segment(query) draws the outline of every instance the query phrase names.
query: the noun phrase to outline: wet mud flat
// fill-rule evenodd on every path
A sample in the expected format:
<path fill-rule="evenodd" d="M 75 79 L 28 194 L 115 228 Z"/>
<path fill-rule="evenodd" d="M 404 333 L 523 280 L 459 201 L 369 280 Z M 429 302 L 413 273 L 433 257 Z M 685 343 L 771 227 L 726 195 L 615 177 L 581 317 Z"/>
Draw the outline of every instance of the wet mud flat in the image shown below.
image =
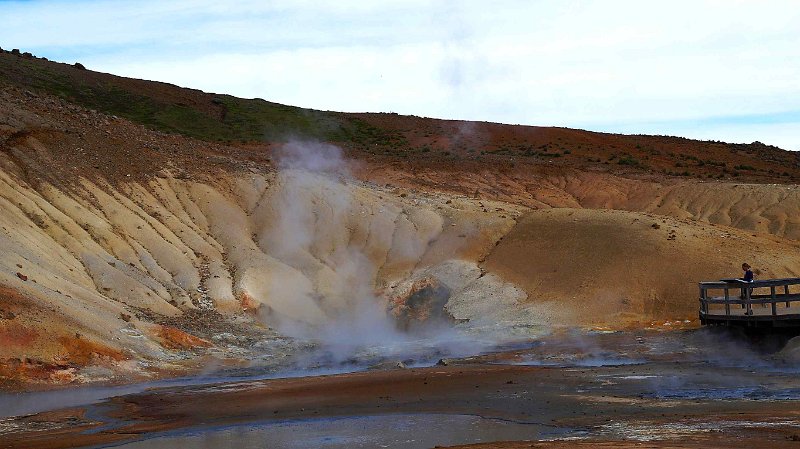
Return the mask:
<path fill-rule="evenodd" d="M 131 448 L 187 447 L 244 448 L 279 447 L 298 448 L 391 447 L 414 448 L 476 444 L 480 447 L 722 447 L 800 447 L 800 370 L 728 340 L 716 342 L 715 357 L 705 349 L 713 334 L 690 332 L 651 334 L 626 332 L 608 335 L 563 335 L 544 340 L 530 347 L 448 361 L 446 366 L 360 372 L 310 377 L 227 381 L 201 385 L 171 386 L 118 396 L 94 404 L 0 419 L 0 448 L 120 447 Z M 726 357 L 719 350 L 736 351 Z"/>

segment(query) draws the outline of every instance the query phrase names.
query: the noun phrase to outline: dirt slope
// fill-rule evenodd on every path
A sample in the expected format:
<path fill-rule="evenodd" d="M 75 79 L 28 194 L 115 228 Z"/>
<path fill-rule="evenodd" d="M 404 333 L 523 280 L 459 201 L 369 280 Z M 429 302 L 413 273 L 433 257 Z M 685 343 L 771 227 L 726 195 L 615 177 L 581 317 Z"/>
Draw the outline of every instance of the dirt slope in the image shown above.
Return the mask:
<path fill-rule="evenodd" d="M 766 233 L 800 240 L 800 190 L 796 184 L 751 184 L 736 182 L 706 181 L 632 177 L 609 173 L 568 168 L 535 168 L 528 170 L 466 164 L 442 165 L 436 169 L 399 165 L 370 164 L 363 169 L 361 176 L 365 179 L 420 189 L 431 189 L 479 198 L 484 198 L 522 205 L 535 209 L 566 208 L 610 209 L 645 212 L 729 226 L 760 233 Z"/>
<path fill-rule="evenodd" d="M 78 381 L 176 368 L 181 361 L 211 351 L 224 358 L 231 352 L 222 343 L 234 338 L 233 350 L 242 352 L 251 340 L 238 341 L 236 334 L 268 333 L 267 328 L 298 332 L 319 327 L 339 316 L 357 314 L 362 300 L 398 300 L 398 291 L 413 293 L 412 283 L 430 278 L 431 268 L 450 280 L 448 292 L 469 291 L 481 274 L 475 265 L 514 224 L 517 206 L 374 185 L 348 176 L 348 161 L 341 159 L 332 171 L 314 171 L 314 161 L 338 159 L 336 152 L 310 155 L 305 167 L 277 169 L 269 164 L 260 165 L 240 156 L 239 150 L 205 145 L 194 140 L 169 137 L 100 114 L 78 109 L 54 99 L 9 91 L 3 99 L 0 163 L 0 338 L 0 377 L 13 380 Z M 297 152 L 317 151 L 318 143 L 298 145 Z M 209 326 L 193 325 L 198 318 Z"/>
<path fill-rule="evenodd" d="M 537 210 L 526 214 L 491 253 L 483 265 L 488 270 L 521 287 L 527 292 L 529 303 L 551 310 L 553 315 L 565 325 L 581 324 L 617 328 L 632 325 L 647 325 L 653 321 L 697 319 L 697 282 L 739 276 L 741 262 L 748 261 L 758 272 L 758 276 L 764 278 L 800 276 L 800 244 L 766 235 L 755 235 L 728 227 L 705 224 L 686 219 L 675 219 L 651 214 L 617 211 L 574 209 Z"/>
<path fill-rule="evenodd" d="M 619 327 L 695 316 L 697 280 L 734 276 L 743 259 L 762 271 L 761 277 L 799 275 L 797 241 L 800 237 L 800 202 L 796 185 L 764 183 L 770 179 L 794 180 L 795 156 L 777 149 L 637 136 L 614 136 L 580 131 L 449 122 L 385 115 L 340 115 L 345 133 L 321 134 L 345 148 L 345 156 L 318 153 L 299 168 L 281 165 L 281 154 L 301 154 L 326 145 L 317 141 L 221 142 L 212 134 L 196 134 L 215 142 L 187 137 L 183 122 L 172 122 L 172 135 L 130 111 L 119 116 L 106 113 L 125 101 L 125 92 L 151 98 L 163 112 L 174 106 L 210 117 L 222 106 L 197 107 L 215 96 L 165 85 L 151 91 L 147 84 L 6 53 L 0 54 L 0 357 L 0 380 L 62 382 L 125 378 L 181 368 L 187 360 L 245 358 L 255 351 L 277 357 L 293 348 L 279 345 L 278 333 L 318 326 L 343 315 L 357 316 L 364 298 L 392 306 L 393 313 L 425 315 L 429 310 L 410 310 L 409 297 L 444 306 L 449 314 L 480 329 L 554 325 Z M 701 153 L 754 167 L 717 178 L 723 166 L 698 161 Z M 80 106 L 90 100 L 74 93 L 79 86 L 111 96 L 113 102 Z M 675 161 L 693 166 L 690 176 L 670 176 L 655 168 Z M 248 119 L 264 126 L 282 126 L 254 106 Z M 67 90 L 54 92 L 50 70 Z M 651 165 L 619 163 L 648 156 Z M 266 339 L 277 344 L 264 348 L 256 344 Z M 219 117 L 228 133 L 236 127 Z"/>

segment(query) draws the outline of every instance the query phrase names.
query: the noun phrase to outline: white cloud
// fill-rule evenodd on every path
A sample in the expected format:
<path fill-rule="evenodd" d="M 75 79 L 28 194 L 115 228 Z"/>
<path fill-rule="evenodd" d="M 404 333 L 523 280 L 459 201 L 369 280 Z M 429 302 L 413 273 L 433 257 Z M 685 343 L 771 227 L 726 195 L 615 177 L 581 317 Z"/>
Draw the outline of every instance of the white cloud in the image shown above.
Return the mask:
<path fill-rule="evenodd" d="M 800 111 L 800 7 L 795 1 L 544 1 L 458 2 L 454 1 L 312 2 L 273 3 L 253 0 L 233 3 L 205 1 L 160 2 L 151 0 L 139 2 L 73 1 L 0 2 L 0 46 L 15 46 L 58 60 L 79 60 L 91 68 L 123 75 L 165 81 L 189 87 L 321 109 L 352 111 L 390 111 L 408 114 L 517 123 L 626 130 L 639 126 L 661 134 L 688 133 L 687 120 Z M 719 123 L 693 132 L 720 132 L 716 139 L 735 140 L 760 133 L 758 140 L 796 149 L 800 146 L 800 134 L 792 136 L 785 123 L 775 126 L 737 121 L 734 127 Z"/>

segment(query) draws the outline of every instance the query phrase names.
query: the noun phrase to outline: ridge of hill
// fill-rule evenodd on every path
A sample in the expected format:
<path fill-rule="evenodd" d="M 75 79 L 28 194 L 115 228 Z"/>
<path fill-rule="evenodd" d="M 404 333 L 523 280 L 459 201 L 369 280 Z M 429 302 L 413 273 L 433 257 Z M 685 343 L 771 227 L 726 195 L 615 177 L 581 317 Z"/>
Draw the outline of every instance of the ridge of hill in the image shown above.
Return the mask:
<path fill-rule="evenodd" d="M 800 181 L 800 154 L 760 143 L 738 144 L 664 136 L 611 134 L 573 129 L 435 119 L 386 113 L 342 113 L 289 106 L 258 99 L 245 99 L 180 87 L 166 83 L 133 79 L 87 70 L 79 62 L 72 65 L 54 62 L 17 51 L 0 51 L 0 86 L 11 86 L 56 96 L 78 105 L 110 115 L 123 117 L 153 129 L 209 141 L 244 147 L 300 139 L 311 139 L 334 143 L 351 152 L 384 160 L 413 161 L 424 166 L 469 161 L 488 165 L 529 166 L 544 165 L 594 170 L 626 175 L 727 180 L 764 183 L 795 183 Z"/>

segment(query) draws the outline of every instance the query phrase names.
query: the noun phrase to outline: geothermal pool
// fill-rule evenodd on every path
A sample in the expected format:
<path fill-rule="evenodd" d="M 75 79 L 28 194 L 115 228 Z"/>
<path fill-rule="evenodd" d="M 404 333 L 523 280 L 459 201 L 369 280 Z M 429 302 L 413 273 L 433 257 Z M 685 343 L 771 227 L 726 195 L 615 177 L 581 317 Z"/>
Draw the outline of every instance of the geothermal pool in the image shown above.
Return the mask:
<path fill-rule="evenodd" d="M 421 448 L 502 441 L 643 442 L 654 445 L 690 441 L 724 445 L 737 441 L 780 446 L 800 434 L 800 369 L 763 341 L 756 343 L 707 329 L 674 331 L 592 332 L 565 330 L 522 344 L 405 369 L 369 369 L 366 365 L 330 360 L 319 365 L 316 372 L 218 373 L 201 378 L 185 378 L 126 387 L 77 389 L 3 396 L 4 419 L 0 420 L 0 440 L 4 447 L 38 447 L 209 448 L 250 448 L 273 447 L 304 448 L 386 447 Z"/>
<path fill-rule="evenodd" d="M 566 431 L 534 423 L 525 423 L 487 418 L 471 415 L 447 414 L 392 414 L 384 415 L 295 420 L 257 425 L 236 426 L 198 432 L 180 432 L 176 434 L 168 434 L 151 439 L 125 444 L 118 447 L 132 449 L 147 448 L 156 449 L 181 447 L 245 449 L 272 447 L 303 449 L 326 448 L 372 448 L 385 447 L 408 448 L 425 448 L 502 440 L 524 440 L 559 437 L 564 435 Z"/>

